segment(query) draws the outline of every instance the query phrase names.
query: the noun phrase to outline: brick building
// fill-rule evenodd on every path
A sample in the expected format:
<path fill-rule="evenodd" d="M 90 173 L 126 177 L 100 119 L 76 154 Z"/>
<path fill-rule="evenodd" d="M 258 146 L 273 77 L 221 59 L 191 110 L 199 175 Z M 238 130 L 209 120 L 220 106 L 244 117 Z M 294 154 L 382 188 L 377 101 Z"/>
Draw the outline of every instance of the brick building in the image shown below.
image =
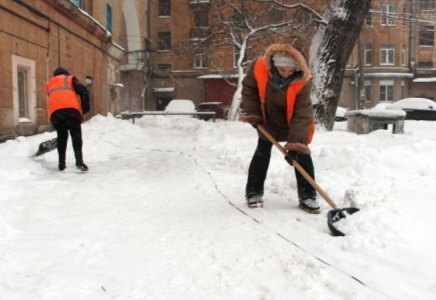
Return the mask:
<path fill-rule="evenodd" d="M 368 108 L 372 107 L 379 103 L 387 103 L 408 97 L 421 97 L 436 100 L 436 78 L 435 28 L 434 22 L 435 12 L 435 0 L 399 0 L 395 1 L 379 0 L 374 0 L 369 15 L 361 32 L 360 40 L 357 44 L 349 60 L 343 84 L 339 105 L 352 109 L 364 106 Z M 360 77 L 360 70 L 363 70 L 363 77 Z"/>
<path fill-rule="evenodd" d="M 91 115 L 112 113 L 117 115 L 120 111 L 119 80 L 119 65 L 123 50 L 117 43 L 121 24 L 120 17 L 121 2 L 116 0 L 99 1 L 85 0 L 5 0 L 0 2 L 0 142 L 21 135 L 30 135 L 52 129 L 47 114 L 47 97 L 43 89 L 57 66 L 65 67 L 83 83 L 87 85 L 91 95 Z"/>
<path fill-rule="evenodd" d="M 168 101 L 174 98 L 192 99 L 197 103 L 205 101 L 221 101 L 229 103 L 235 88 L 229 83 L 235 83 L 236 77 L 235 59 L 238 55 L 233 47 L 228 46 L 190 49 L 187 45 L 210 34 L 213 25 L 212 0 L 157 0 L 147 1 L 146 23 L 142 50 L 144 54 L 141 76 L 136 88 L 137 98 L 141 98 L 142 108 L 148 110 L 163 109 Z M 436 78 L 434 43 L 434 26 L 432 22 L 435 15 L 435 0 L 373 0 L 370 16 L 367 19 L 359 40 L 347 65 L 339 105 L 352 109 L 362 106 L 372 107 L 378 103 L 395 101 L 405 97 L 423 97 L 436 100 L 436 90 L 433 86 Z M 322 13 L 324 1 L 312 0 L 305 3 Z M 268 14 L 269 21 L 285 15 L 279 11 L 271 10 Z M 255 58 L 260 53 L 252 50 L 246 52 L 248 60 Z M 298 20 L 304 21 L 304 16 L 296 16 Z"/>

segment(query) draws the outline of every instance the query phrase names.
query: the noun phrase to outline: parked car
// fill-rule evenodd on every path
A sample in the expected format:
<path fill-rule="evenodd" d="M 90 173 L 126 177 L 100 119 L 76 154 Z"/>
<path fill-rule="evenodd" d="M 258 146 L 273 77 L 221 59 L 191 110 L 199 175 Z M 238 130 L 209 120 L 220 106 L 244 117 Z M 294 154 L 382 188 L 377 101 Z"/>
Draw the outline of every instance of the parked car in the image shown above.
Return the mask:
<path fill-rule="evenodd" d="M 164 111 L 164 112 L 169 113 L 179 113 L 183 114 L 188 113 L 195 113 L 195 105 L 193 101 L 192 100 L 184 99 L 174 99 L 169 102 Z"/>
<path fill-rule="evenodd" d="M 436 102 L 426 98 L 405 98 L 392 103 L 388 105 L 386 105 L 385 109 L 392 110 L 404 110 L 406 113 L 406 120 L 429 120 L 436 121 Z M 376 107 L 380 105 L 378 104 Z"/>
<path fill-rule="evenodd" d="M 205 102 L 199 104 L 196 109 L 197 112 L 214 112 L 216 113 L 215 118 L 220 119 L 225 119 L 227 115 L 228 109 L 224 104 L 223 102 Z M 213 118 L 213 115 L 198 115 L 199 119 L 204 120 L 208 120 Z"/>

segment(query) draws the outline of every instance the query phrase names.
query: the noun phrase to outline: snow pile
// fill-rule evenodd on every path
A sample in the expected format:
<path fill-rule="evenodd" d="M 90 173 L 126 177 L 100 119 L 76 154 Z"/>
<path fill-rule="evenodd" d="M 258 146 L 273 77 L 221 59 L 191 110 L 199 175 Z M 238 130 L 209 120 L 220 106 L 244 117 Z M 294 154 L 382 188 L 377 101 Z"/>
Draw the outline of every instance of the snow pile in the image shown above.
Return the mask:
<path fill-rule="evenodd" d="M 340 222 L 337 226 L 348 235 L 340 238 L 331 237 L 325 218 L 330 208 L 320 197 L 323 212 L 319 215 L 311 215 L 299 210 L 294 171 L 274 148 L 265 189 L 265 205 L 263 209 L 250 210 L 245 206 L 244 193 L 248 166 L 257 142 L 257 134 L 250 125 L 234 122 L 206 122 L 184 117 L 144 116 L 135 123 L 98 115 L 83 125 L 84 157 L 91 171 L 82 174 L 74 168 L 74 158 L 70 144 L 67 153 L 67 169 L 63 172 L 57 171 L 57 155 L 55 150 L 35 159 L 29 157 L 41 142 L 56 137 L 53 132 L 26 138 L 21 137 L 0 145 L 0 299 L 84 300 L 89 299 L 335 299 L 381 299 L 428 300 L 436 298 L 436 280 L 433 275 L 436 258 L 434 183 L 436 179 L 436 164 L 432 163 L 436 154 L 435 122 L 405 121 L 405 135 L 395 135 L 382 129 L 364 136 L 345 132 L 346 123 L 336 123 L 333 132 L 317 132 L 311 147 L 318 183 L 339 207 L 357 206 L 362 210 Z"/>

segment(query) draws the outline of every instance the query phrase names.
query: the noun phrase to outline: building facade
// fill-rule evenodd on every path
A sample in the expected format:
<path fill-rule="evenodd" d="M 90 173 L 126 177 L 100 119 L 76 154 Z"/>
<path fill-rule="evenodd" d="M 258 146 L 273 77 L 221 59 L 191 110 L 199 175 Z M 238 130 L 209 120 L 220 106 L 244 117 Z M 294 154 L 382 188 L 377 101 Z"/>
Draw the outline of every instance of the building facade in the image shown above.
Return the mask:
<path fill-rule="evenodd" d="M 370 13 L 366 20 L 359 39 L 347 65 L 346 73 L 343 84 L 339 105 L 351 109 L 373 107 L 379 103 L 390 103 L 408 97 L 418 97 L 436 100 L 436 72 L 435 29 L 434 20 L 436 13 L 434 0 L 400 0 L 394 1 L 378 0 L 373 2 Z"/>
<path fill-rule="evenodd" d="M 45 85 L 57 67 L 61 66 L 67 69 L 89 88 L 91 100 L 91 115 L 112 113 L 117 115 L 120 111 L 119 74 L 120 61 L 124 50 L 117 44 L 121 23 L 118 12 L 121 8 L 121 2 L 114 0 L 103 1 L 81 0 L 43 0 L 37 1 L 25 0 L 21 1 L 7 0 L 0 3 L 0 142 L 21 135 L 31 135 L 52 129 L 47 112 L 47 96 L 44 92 Z"/>

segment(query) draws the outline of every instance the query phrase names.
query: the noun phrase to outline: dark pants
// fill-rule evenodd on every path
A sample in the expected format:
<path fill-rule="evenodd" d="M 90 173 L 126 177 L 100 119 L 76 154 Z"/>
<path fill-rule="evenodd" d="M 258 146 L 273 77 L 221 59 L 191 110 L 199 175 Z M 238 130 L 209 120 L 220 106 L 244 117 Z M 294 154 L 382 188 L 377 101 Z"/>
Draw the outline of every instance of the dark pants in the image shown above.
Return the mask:
<path fill-rule="evenodd" d="M 82 136 L 81 127 L 82 117 L 78 110 L 72 109 L 62 109 L 54 112 L 51 117 L 51 121 L 53 125 L 57 132 L 57 147 L 59 158 L 59 164 L 65 164 L 67 144 L 68 138 L 68 132 L 70 133 L 72 140 L 73 149 L 75 154 L 76 164 L 83 164 L 82 145 Z"/>
<path fill-rule="evenodd" d="M 257 147 L 250 164 L 247 184 L 246 187 L 246 198 L 258 195 L 264 195 L 264 184 L 268 169 L 271 156 L 271 150 L 273 145 L 271 142 L 260 139 L 259 138 Z M 299 200 L 316 197 L 316 191 L 304 177 L 295 169 L 295 170 Z M 297 160 L 304 170 L 315 180 L 314 167 L 310 154 L 299 154 Z M 287 162 L 283 159 L 284 163 Z"/>

